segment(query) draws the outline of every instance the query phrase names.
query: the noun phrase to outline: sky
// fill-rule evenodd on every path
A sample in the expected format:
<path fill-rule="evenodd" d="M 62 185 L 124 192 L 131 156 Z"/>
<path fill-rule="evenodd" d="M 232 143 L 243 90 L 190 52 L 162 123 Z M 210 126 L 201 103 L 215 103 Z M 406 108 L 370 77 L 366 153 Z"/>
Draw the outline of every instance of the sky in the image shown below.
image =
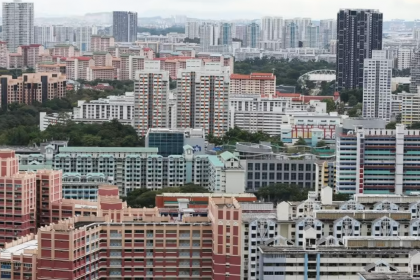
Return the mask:
<path fill-rule="evenodd" d="M 335 18 L 337 11 L 341 8 L 363 8 L 378 9 L 384 13 L 385 20 L 398 19 L 414 20 L 420 17 L 420 0 L 145 0 L 35 0 L 29 1 L 35 3 L 35 17 L 66 16 L 79 16 L 87 13 L 102 12 L 110 12 L 114 10 L 118 10 L 137 11 L 140 17 L 157 16 L 168 17 L 172 15 L 185 15 L 189 17 L 208 19 L 255 19 L 265 16 L 281 16 L 285 18 L 298 17 L 309 17 L 313 19 L 322 19 Z"/>

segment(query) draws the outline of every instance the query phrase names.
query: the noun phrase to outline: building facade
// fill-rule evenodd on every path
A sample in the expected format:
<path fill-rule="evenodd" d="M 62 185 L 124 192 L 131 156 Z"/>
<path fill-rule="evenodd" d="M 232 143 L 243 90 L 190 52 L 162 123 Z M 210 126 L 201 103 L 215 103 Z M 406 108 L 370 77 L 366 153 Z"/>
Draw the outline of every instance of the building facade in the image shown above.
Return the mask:
<path fill-rule="evenodd" d="M 33 74 L 24 74 L 16 79 L 11 76 L 0 76 L 1 94 L 1 104 L 2 108 L 7 108 L 7 105 L 16 102 L 30 105 L 35 101 L 42 103 L 55 98 L 62 98 L 66 96 L 66 76 L 60 73 L 35 73 Z"/>
<path fill-rule="evenodd" d="M 189 60 L 186 65 L 186 69 L 178 72 L 177 83 L 177 128 L 204 128 L 206 135 L 211 134 L 218 137 L 224 135 L 229 127 L 229 84 L 230 68 L 218 62 L 202 64 L 202 60 Z"/>
<path fill-rule="evenodd" d="M 145 136 L 149 128 L 167 128 L 169 122 L 168 118 L 169 102 L 169 72 L 160 70 L 160 61 L 147 61 L 146 64 L 145 70 L 136 72 L 136 80 L 135 84 L 133 121 L 135 129 L 139 135 Z"/>
<path fill-rule="evenodd" d="M 337 191 L 341 193 L 389 194 L 409 194 L 418 191 L 417 182 L 419 174 L 416 168 L 417 154 L 417 149 L 416 144 L 418 140 L 420 132 L 417 130 L 408 130 L 402 125 L 397 125 L 396 130 L 388 129 L 379 129 L 358 127 L 354 130 L 338 133 L 337 144 Z"/>
<path fill-rule="evenodd" d="M 382 51 L 372 50 L 372 58 L 368 58 L 364 60 L 363 77 L 363 118 L 381 118 L 389 121 L 391 117 L 391 111 L 392 93 L 391 89 L 392 69 L 392 60 L 386 58 L 386 52 Z"/>
<path fill-rule="evenodd" d="M 337 19 L 337 69 L 336 88 L 339 92 L 343 89 L 348 89 L 363 88 L 363 75 L 364 59 L 368 58 L 372 58 L 372 50 L 382 50 L 383 14 L 376 10 L 347 10 L 343 9 L 338 12 Z"/>
<path fill-rule="evenodd" d="M 137 39 L 137 12 L 115 11 L 113 13 L 113 35 L 116 42 L 135 42 Z"/>
<path fill-rule="evenodd" d="M 34 43 L 34 3 L 23 2 L 18 0 L 14 0 L 13 2 L 4 2 L 2 10 L 3 16 L 2 15 L 3 25 L 3 40 L 7 42 L 7 45 L 10 52 L 15 52 L 19 46 L 24 45 L 28 45 Z"/>

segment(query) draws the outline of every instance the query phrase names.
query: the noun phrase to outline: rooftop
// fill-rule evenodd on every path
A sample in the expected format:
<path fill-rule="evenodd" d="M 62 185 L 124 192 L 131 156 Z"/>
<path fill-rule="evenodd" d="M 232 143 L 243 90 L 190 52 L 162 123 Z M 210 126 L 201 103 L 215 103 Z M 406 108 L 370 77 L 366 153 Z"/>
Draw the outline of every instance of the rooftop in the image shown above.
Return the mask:
<path fill-rule="evenodd" d="M 13 254 L 17 255 L 24 254 L 24 250 L 36 250 L 38 247 L 38 243 L 37 239 L 33 239 L 35 240 L 31 240 L 18 245 L 16 245 L 7 249 L 0 251 L 0 257 L 4 259 L 10 258 L 10 260 Z"/>
<path fill-rule="evenodd" d="M 217 156 L 213 155 L 209 155 L 211 156 L 208 156 L 209 161 L 212 165 L 216 167 L 220 167 L 223 168 L 224 166 L 224 165 Z"/>
<path fill-rule="evenodd" d="M 247 197 L 251 198 L 255 197 L 255 195 L 250 193 L 236 193 L 238 194 L 232 193 L 163 193 L 156 196 L 171 197 Z"/>
<path fill-rule="evenodd" d="M 158 152 L 158 148 L 129 147 L 75 147 L 60 147 L 59 151 L 61 152 L 59 153 L 79 153 L 77 152 L 84 153 L 156 153 Z"/>

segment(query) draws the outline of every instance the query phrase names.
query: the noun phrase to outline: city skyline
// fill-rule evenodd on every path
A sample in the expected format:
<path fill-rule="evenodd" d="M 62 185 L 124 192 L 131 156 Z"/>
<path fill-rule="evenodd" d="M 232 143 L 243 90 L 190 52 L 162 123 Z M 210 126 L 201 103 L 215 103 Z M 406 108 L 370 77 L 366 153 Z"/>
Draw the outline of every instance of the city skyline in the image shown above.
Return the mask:
<path fill-rule="evenodd" d="M 272 0 L 261 0 L 259 5 L 255 8 L 255 2 L 250 0 L 216 0 L 212 1 L 194 0 L 157 0 L 139 5 L 127 0 L 122 0 L 117 3 L 107 0 L 101 1 L 98 6 L 98 0 L 86 1 L 79 0 L 69 1 L 60 1 L 60 9 L 54 9 L 49 0 L 35 0 L 27 2 L 35 2 L 35 17 L 44 17 L 81 16 L 87 13 L 112 12 L 117 10 L 138 12 L 139 17 L 152 17 L 159 16 L 168 17 L 172 15 L 183 15 L 194 18 L 215 19 L 255 19 L 265 16 L 281 16 L 285 18 L 292 17 L 310 17 L 314 19 L 335 18 L 339 9 L 352 9 L 356 8 L 365 9 L 380 9 L 384 14 L 385 20 L 389 20 L 397 18 L 401 19 L 412 20 L 418 18 L 416 11 L 420 8 L 420 1 L 414 0 L 384 0 L 386 1 L 374 0 L 367 1 L 359 0 L 355 0 L 350 3 L 343 0 L 332 1 L 324 0 L 313 1 L 307 0 L 297 0 L 288 3 L 286 7 L 278 4 L 278 1 Z M 224 9 L 220 11 L 220 7 L 217 3 L 223 4 Z"/>

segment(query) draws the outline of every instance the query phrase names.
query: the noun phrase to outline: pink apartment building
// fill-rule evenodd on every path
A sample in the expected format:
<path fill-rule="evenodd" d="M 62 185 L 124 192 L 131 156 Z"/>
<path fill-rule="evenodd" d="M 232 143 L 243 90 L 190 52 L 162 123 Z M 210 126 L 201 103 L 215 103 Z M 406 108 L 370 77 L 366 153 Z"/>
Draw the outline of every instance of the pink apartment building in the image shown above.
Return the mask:
<path fill-rule="evenodd" d="M 88 74 L 89 68 L 94 66 L 95 64 L 94 60 L 90 57 L 72 57 L 66 59 L 66 75 L 68 79 L 75 80 L 80 79 L 87 80 L 88 78 Z"/>
<path fill-rule="evenodd" d="M 250 75 L 234 74 L 231 75 L 230 80 L 229 94 L 232 95 L 236 94 L 245 95 L 261 95 L 274 96 L 276 93 L 276 78 L 274 74 L 270 73 L 251 73 Z"/>
<path fill-rule="evenodd" d="M 88 72 L 87 79 L 89 81 L 98 80 L 96 79 L 103 80 L 113 80 L 115 79 L 114 72 L 114 67 L 112 66 L 92 66 L 88 68 Z"/>
<path fill-rule="evenodd" d="M 103 36 L 97 35 L 93 35 L 92 34 L 91 39 L 90 51 L 95 52 L 107 52 L 109 48 L 113 47 L 115 46 L 115 42 L 114 37 L 110 36 Z"/>

